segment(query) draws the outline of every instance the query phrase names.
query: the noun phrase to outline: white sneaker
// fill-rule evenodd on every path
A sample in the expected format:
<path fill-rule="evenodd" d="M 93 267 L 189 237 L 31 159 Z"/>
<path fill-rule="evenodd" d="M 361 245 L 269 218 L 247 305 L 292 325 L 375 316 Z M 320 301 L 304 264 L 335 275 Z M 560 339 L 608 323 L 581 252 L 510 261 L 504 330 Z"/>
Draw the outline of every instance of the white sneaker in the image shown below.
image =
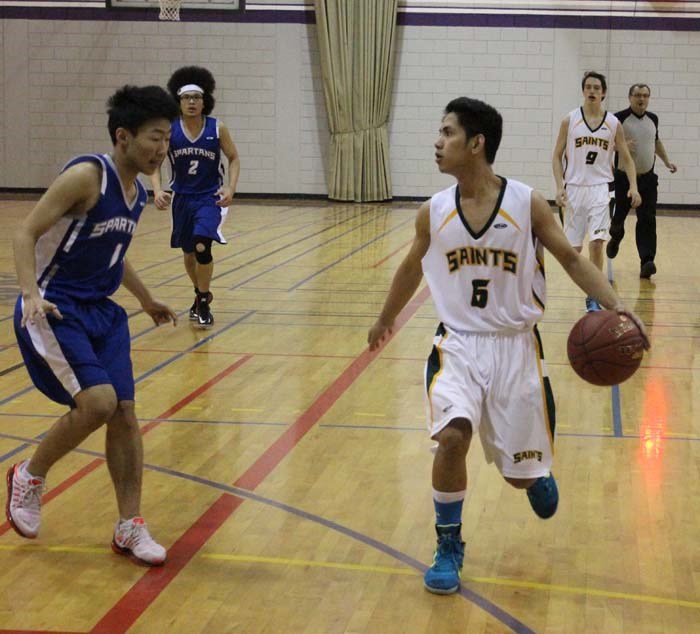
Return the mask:
<path fill-rule="evenodd" d="M 162 565 L 166 559 L 166 549 L 153 540 L 142 517 L 135 517 L 128 520 L 121 520 L 116 524 L 112 545 L 113 551 L 118 554 L 127 556 L 137 563 L 152 566 Z"/>
<path fill-rule="evenodd" d="M 37 537 L 40 525 L 41 498 L 45 487 L 45 479 L 28 474 L 24 475 L 21 469 L 22 465 L 26 465 L 28 460 L 14 465 L 8 470 L 6 479 L 7 487 L 6 517 L 14 530 L 22 537 L 33 539 Z"/>

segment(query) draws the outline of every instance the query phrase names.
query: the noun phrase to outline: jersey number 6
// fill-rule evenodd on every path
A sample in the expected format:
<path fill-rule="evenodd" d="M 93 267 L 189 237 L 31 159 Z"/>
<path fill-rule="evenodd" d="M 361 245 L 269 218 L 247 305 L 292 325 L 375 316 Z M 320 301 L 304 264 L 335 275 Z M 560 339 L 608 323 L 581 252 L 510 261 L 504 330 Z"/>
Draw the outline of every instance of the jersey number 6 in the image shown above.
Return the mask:
<path fill-rule="evenodd" d="M 490 281 L 491 280 L 479 279 L 474 279 L 472 282 L 473 291 L 471 301 L 471 306 L 481 308 L 485 308 L 488 301 L 488 292 L 487 287 Z"/>

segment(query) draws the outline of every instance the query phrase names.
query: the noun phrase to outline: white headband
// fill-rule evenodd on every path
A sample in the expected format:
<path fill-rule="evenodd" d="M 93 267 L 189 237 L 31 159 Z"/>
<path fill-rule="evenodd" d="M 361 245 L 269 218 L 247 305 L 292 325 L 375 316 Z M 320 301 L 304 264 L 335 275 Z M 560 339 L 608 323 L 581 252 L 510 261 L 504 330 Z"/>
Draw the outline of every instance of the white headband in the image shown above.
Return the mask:
<path fill-rule="evenodd" d="M 204 90 L 199 86 L 195 84 L 188 84 L 181 87 L 177 92 L 178 97 L 187 92 L 196 92 L 204 94 Z"/>

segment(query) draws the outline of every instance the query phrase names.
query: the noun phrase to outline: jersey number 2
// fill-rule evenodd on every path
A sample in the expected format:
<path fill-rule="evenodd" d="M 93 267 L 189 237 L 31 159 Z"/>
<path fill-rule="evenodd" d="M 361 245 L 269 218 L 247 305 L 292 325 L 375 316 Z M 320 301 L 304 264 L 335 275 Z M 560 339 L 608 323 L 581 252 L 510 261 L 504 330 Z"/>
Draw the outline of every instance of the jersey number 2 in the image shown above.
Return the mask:
<path fill-rule="evenodd" d="M 196 175 L 197 173 L 198 166 L 199 162 L 198 160 L 192 160 L 191 159 L 190 164 L 188 171 L 188 175 Z"/>
<path fill-rule="evenodd" d="M 473 291 L 471 301 L 471 306 L 481 308 L 485 308 L 488 301 L 488 292 L 487 287 L 490 281 L 491 280 L 479 279 L 474 279 L 472 282 Z"/>

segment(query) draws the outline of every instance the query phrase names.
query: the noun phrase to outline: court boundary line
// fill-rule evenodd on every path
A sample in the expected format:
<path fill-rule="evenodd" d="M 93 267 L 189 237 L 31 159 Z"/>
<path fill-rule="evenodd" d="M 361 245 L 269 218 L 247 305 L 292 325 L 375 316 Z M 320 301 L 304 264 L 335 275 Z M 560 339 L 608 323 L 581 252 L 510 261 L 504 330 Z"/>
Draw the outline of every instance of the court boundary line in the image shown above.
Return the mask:
<path fill-rule="evenodd" d="M 250 555 L 236 555 L 217 553 L 203 553 L 201 557 L 213 560 L 268 563 L 274 565 L 292 565 L 331 568 L 363 572 L 377 572 L 416 576 L 425 572 L 427 566 L 398 550 L 336 522 L 279 501 L 244 489 L 173 469 L 148 464 L 144 467 L 150 470 L 228 493 L 236 497 L 266 505 L 333 530 L 371 547 L 405 564 L 409 568 L 356 564 L 327 561 L 306 560 Z M 463 576 L 462 580 L 485 584 L 565 593 L 586 596 L 625 600 L 693 609 L 700 609 L 700 602 L 664 597 L 557 584 L 551 584 L 500 577 Z M 80 554 L 111 553 L 109 548 L 58 546 L 46 546 L 35 544 L 23 544 L 19 546 L 0 545 L 0 551 L 19 551 L 72 552 Z M 97 456 L 98 452 L 80 449 L 75 450 L 86 455 Z M 8 633 L 4 630 L 0 630 L 4 634 Z"/>
<path fill-rule="evenodd" d="M 243 502 L 245 498 L 225 493 L 214 502 L 170 548 L 168 565 L 162 568 L 148 570 L 97 623 L 91 630 L 91 634 L 116 634 L 128 630 L 187 564 L 207 541 Z M 378 355 L 365 349 L 316 399 L 297 419 L 234 483 L 234 487 L 256 488 L 279 464 L 316 424 Z M 529 628 L 494 604 L 463 586 L 459 593 L 518 634 L 535 634 Z M 394 328 L 396 334 L 429 296 L 429 289 L 425 286 L 412 300 L 401 313 Z M 404 555 L 392 549 L 401 560 Z M 416 561 L 416 565 L 424 566 Z"/>
<path fill-rule="evenodd" d="M 158 418 L 164 418 L 181 409 L 194 400 L 213 386 L 253 358 L 253 355 L 246 355 L 231 364 L 167 409 Z M 47 504 L 74 484 L 106 462 L 106 458 L 102 456 L 85 465 L 56 486 L 51 488 L 42 498 L 42 506 Z M 142 436 L 160 424 L 160 421 L 149 419 L 151 421 L 139 427 Z M 6 519 L 0 526 L 0 537 L 12 528 Z"/>

